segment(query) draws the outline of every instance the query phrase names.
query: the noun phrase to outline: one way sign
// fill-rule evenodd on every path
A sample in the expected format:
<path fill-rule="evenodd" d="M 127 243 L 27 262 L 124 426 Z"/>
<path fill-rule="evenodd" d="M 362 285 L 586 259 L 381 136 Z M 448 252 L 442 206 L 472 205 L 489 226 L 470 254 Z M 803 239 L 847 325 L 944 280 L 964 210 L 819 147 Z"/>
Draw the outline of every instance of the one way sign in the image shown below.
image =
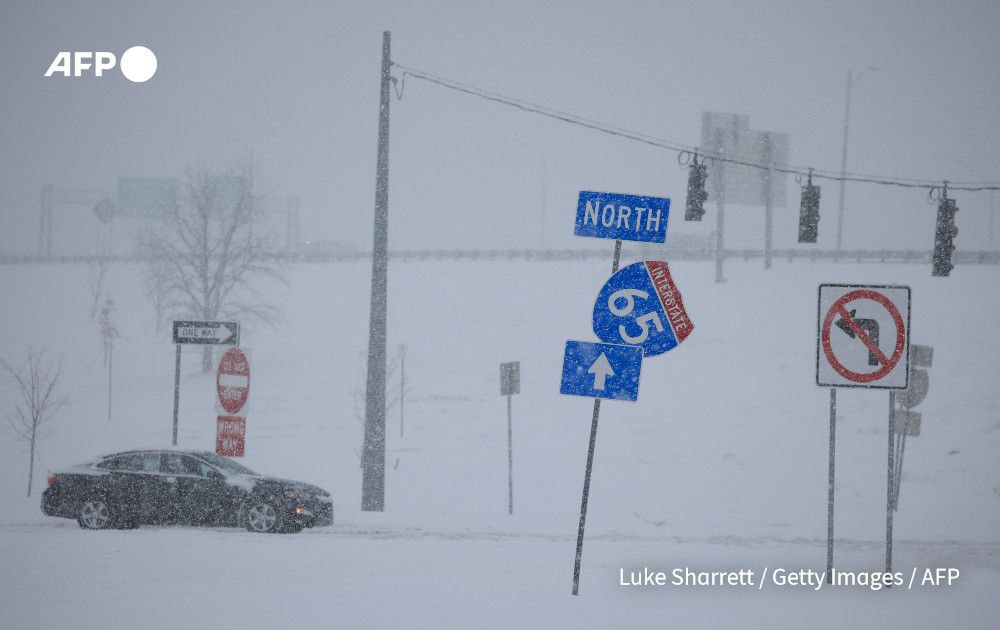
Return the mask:
<path fill-rule="evenodd" d="M 239 345 L 239 337 L 240 327 L 238 322 L 210 321 L 173 321 L 173 343 L 178 344 L 204 344 L 227 345 Z"/>
<path fill-rule="evenodd" d="M 598 398 L 633 401 L 637 401 L 643 350 L 637 346 L 601 343 L 592 343 L 577 341 L 567 341 L 565 351 L 560 392 L 564 394 Z"/>

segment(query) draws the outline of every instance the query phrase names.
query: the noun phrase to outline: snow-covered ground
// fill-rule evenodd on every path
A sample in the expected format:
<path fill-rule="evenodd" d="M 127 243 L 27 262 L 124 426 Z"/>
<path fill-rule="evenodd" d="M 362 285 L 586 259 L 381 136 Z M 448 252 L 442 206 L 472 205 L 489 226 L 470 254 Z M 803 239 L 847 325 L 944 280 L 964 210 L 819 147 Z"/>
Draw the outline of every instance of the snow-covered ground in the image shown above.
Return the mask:
<path fill-rule="evenodd" d="M 110 276 L 122 338 L 115 347 L 114 418 L 106 422 L 106 379 L 95 321 L 89 317 L 88 269 L 79 266 L 3 267 L 0 341 L 5 354 L 16 357 L 31 343 L 65 355 L 64 391 L 71 399 L 40 444 L 33 497 L 25 498 L 27 448 L 8 431 L 0 432 L 0 627 L 129 626 L 140 619 L 151 628 L 219 621 L 245 628 L 357 626 L 367 619 L 373 627 L 607 627 L 678 622 L 698 627 L 712 621 L 764 625 L 872 626 L 891 622 L 910 627 L 987 627 L 1000 610 L 995 594 L 1000 584 L 1000 427 L 998 270 L 987 266 L 958 267 L 950 279 L 931 278 L 928 266 L 786 263 L 765 272 L 760 261 L 728 261 L 726 283 L 716 285 L 711 263 L 677 263 L 671 266 L 696 330 L 679 348 L 644 363 L 639 402 L 602 405 L 584 552 L 580 599 L 568 595 L 592 402 L 557 393 L 565 339 L 593 340 L 589 322 L 595 294 L 609 273 L 610 260 L 550 263 L 502 261 L 398 263 L 390 266 L 390 348 L 407 343 L 406 434 L 400 438 L 398 407 L 388 412 L 387 510 L 379 515 L 360 511 L 359 433 L 352 389 L 364 380 L 360 355 L 367 347 L 368 264 L 307 265 L 289 269 L 290 286 L 273 291 L 286 317 L 275 329 L 247 323 L 242 344 L 252 349 L 253 375 L 245 464 L 260 471 L 316 483 L 334 493 L 336 526 L 295 536 L 255 536 L 239 530 L 143 528 L 137 531 L 84 533 L 72 522 L 43 517 L 37 506 L 47 471 L 119 449 L 170 444 L 174 352 L 165 329 L 156 335 L 137 266 L 115 266 Z M 629 589 L 618 586 L 619 569 L 824 569 L 825 562 L 828 390 L 815 387 L 816 287 L 821 282 L 903 283 L 913 287 L 912 340 L 936 347 L 921 436 L 908 442 L 899 511 L 895 519 L 895 568 L 958 567 L 962 575 L 955 587 L 873 592 L 867 589 Z M 887 394 L 843 389 L 838 393 L 837 567 L 876 571 L 883 566 Z M 191 350 L 182 369 L 180 446 L 211 450 L 214 444 L 214 379 L 198 374 L 198 351 Z M 514 516 L 507 515 L 506 406 L 498 391 L 499 362 L 520 360 L 522 393 L 514 398 Z M 0 400 L 9 409 L 13 391 L 3 382 Z"/>

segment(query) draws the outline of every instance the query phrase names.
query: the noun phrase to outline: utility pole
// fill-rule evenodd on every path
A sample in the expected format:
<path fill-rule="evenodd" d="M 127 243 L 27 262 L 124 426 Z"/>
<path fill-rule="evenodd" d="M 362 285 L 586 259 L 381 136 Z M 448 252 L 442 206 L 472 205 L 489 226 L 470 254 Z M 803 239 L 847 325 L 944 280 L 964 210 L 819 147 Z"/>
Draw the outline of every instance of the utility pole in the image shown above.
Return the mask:
<path fill-rule="evenodd" d="M 388 220 L 388 168 L 391 60 L 390 55 L 390 31 L 383 31 L 381 74 L 373 245 L 365 421 L 362 460 L 362 511 L 384 511 L 385 487 L 385 433 L 387 302 L 387 269 L 388 261 L 387 242 Z"/>
<path fill-rule="evenodd" d="M 840 253 L 842 249 L 843 237 L 844 210 L 847 164 L 847 158 L 850 112 L 852 92 L 853 85 L 857 83 L 866 71 L 878 69 L 869 65 L 856 76 L 852 78 L 852 70 L 848 71 L 846 87 L 845 104 L 845 113 L 843 131 L 841 173 L 840 173 L 838 210 L 835 248 L 836 252 L 835 260 L 839 260 Z"/>

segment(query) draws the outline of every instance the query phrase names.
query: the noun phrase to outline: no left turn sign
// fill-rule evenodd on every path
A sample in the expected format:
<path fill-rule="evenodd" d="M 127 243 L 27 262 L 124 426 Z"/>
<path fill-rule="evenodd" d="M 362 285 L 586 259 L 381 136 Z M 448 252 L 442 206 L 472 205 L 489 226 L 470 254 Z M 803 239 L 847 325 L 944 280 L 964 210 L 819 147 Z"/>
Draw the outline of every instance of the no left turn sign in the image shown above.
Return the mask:
<path fill-rule="evenodd" d="M 908 385 L 909 363 L 910 287 L 901 286 L 823 284 L 819 286 L 817 344 L 817 366 L 816 381 L 819 386 L 894 389 L 905 389 Z"/>

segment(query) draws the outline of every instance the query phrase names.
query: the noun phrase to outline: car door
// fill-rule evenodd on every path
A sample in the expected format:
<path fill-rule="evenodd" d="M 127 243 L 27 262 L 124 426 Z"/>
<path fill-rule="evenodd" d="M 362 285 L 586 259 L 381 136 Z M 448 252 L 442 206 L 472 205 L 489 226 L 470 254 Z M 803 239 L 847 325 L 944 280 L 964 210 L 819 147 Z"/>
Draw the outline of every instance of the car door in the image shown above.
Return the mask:
<path fill-rule="evenodd" d="M 216 499 L 218 480 L 210 476 L 210 468 L 194 458 L 180 453 L 165 453 L 163 461 L 164 470 L 174 487 L 173 501 L 174 517 L 177 522 L 194 525 L 209 524 L 217 520 L 219 509 Z"/>

